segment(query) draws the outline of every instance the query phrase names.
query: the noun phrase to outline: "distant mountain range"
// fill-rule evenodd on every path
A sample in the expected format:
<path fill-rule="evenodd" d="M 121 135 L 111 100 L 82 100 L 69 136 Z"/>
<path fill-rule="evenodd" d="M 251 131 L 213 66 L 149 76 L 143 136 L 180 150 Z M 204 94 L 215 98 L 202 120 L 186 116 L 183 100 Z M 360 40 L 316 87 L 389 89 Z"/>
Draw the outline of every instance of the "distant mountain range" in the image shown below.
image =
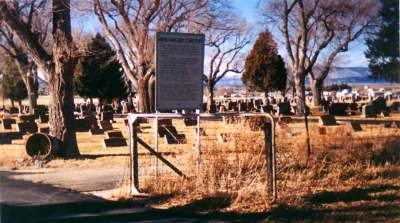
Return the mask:
<path fill-rule="evenodd" d="M 370 75 L 370 71 L 368 67 L 333 67 L 324 83 L 329 84 L 338 84 L 342 83 L 355 84 L 361 84 L 382 83 L 386 83 L 386 81 L 381 79 L 377 80 L 372 78 Z M 223 78 L 217 85 L 217 87 L 244 87 L 244 86 L 241 80 L 241 74 L 233 74 Z"/>

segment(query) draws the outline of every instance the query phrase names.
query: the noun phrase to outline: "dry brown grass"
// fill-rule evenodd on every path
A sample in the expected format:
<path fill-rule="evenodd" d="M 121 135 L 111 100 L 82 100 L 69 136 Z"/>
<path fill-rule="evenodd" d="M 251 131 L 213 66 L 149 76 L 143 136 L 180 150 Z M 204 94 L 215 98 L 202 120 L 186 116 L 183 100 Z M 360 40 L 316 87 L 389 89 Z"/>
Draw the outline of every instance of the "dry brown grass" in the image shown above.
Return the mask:
<path fill-rule="evenodd" d="M 154 157 L 141 147 L 139 149 L 140 173 L 140 186 L 143 192 L 153 195 L 165 195 L 169 198 L 152 206 L 160 208 L 177 208 L 192 204 L 198 205 L 198 201 L 204 201 L 205 208 L 201 209 L 202 214 L 212 211 L 251 213 L 271 213 L 270 219 L 279 219 L 283 216 L 296 220 L 349 220 L 356 219 L 376 221 L 391 219 L 399 220 L 400 194 L 400 169 L 399 165 L 400 149 L 400 130 L 374 125 L 362 125 L 363 132 L 353 132 L 350 125 L 326 127 L 326 135 L 320 135 L 317 124 L 311 124 L 310 129 L 312 153 L 306 166 L 306 144 L 303 124 L 277 125 L 277 156 L 278 204 L 271 204 L 265 187 L 266 181 L 264 138 L 261 131 L 251 131 L 243 123 L 228 125 L 214 121 L 203 121 L 202 126 L 206 131 L 207 136 L 202 137 L 202 162 L 200 168 L 196 168 L 194 145 L 194 127 L 185 127 L 181 121 L 174 121 L 179 132 L 184 132 L 188 140 L 187 144 L 177 145 L 166 145 L 160 138 L 160 152 L 187 175 L 188 179 L 180 178 L 159 162 L 159 177 L 154 176 Z M 91 136 L 87 133 L 78 133 L 78 139 L 83 158 L 72 160 L 53 160 L 45 165 L 50 168 L 75 166 L 80 167 L 91 167 L 109 165 L 126 165 L 129 148 L 125 147 L 105 150 L 101 146 L 101 136 Z M 3 168 L 15 168 L 11 162 L 26 156 L 21 145 L 17 148 L 1 145 L 1 156 L 0 163 Z M 115 200 L 127 198 L 126 185 L 124 185 L 125 193 L 115 190 L 108 194 L 96 193 Z M 152 146 L 154 141 L 149 123 L 140 136 Z M 228 133 L 228 143 L 222 143 L 217 140 L 219 133 Z M 118 120 L 117 127 L 122 129 L 122 120 Z M 316 218 L 303 216 L 312 213 Z M 31 165 L 17 168 L 33 168 Z"/>

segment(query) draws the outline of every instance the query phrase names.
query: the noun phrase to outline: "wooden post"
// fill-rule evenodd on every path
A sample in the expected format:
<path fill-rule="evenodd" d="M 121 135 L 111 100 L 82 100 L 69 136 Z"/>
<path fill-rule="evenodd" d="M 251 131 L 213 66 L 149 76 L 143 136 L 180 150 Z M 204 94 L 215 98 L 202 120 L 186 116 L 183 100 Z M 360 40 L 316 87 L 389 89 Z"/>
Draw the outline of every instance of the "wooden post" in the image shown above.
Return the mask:
<path fill-rule="evenodd" d="M 138 161 L 138 140 L 137 131 L 138 126 L 137 122 L 134 122 L 130 128 L 131 129 L 132 129 L 130 133 L 132 142 L 130 145 L 130 149 L 131 157 L 130 161 L 131 173 L 131 194 L 139 194 L 139 180 Z"/>
<path fill-rule="evenodd" d="M 268 122 L 266 122 L 263 127 L 264 129 L 264 137 L 265 143 L 267 171 L 267 192 L 271 197 L 273 202 L 277 199 L 276 180 L 276 161 L 274 145 L 273 138 L 273 124 Z"/>

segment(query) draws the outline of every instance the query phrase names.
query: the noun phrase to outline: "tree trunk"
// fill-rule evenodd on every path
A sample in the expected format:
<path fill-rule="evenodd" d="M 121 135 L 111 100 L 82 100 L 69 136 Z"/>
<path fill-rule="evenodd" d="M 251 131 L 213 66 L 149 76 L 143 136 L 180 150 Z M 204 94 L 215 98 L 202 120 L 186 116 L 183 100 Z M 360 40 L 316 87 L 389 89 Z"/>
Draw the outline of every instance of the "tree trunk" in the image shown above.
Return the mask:
<path fill-rule="evenodd" d="M 322 105 L 322 100 L 321 102 L 322 97 L 323 81 L 318 79 L 316 79 L 311 81 L 311 88 L 313 96 L 313 106 L 317 107 Z"/>
<path fill-rule="evenodd" d="M 149 97 L 149 84 L 148 80 L 144 79 L 139 79 L 137 83 L 137 92 L 136 92 L 138 99 L 138 111 L 143 113 L 147 113 L 151 112 L 150 108 Z"/>
<path fill-rule="evenodd" d="M 73 55 L 73 49 L 71 32 L 69 0 L 61 0 L 55 1 L 53 0 L 53 40 L 54 38 L 53 53 L 54 73 L 49 75 L 49 88 L 50 92 L 49 115 L 50 134 L 59 142 L 58 147 L 58 154 L 65 158 L 71 158 L 79 155 L 74 123 L 74 108 L 73 85 L 73 74 L 76 61 Z"/>
<path fill-rule="evenodd" d="M 149 97 L 150 111 L 153 112 L 155 111 L 155 81 L 156 81 L 154 76 L 152 76 L 149 81 L 149 87 L 148 91 Z"/>
<path fill-rule="evenodd" d="M 215 108 L 214 93 L 214 84 L 210 81 L 208 82 L 207 83 L 207 111 L 210 113 L 214 113 L 216 112 Z"/>
<path fill-rule="evenodd" d="M 295 76 L 295 80 L 296 98 L 297 99 L 296 106 L 296 115 L 302 115 L 304 114 L 305 104 L 305 76 L 300 74 L 296 75 Z"/>

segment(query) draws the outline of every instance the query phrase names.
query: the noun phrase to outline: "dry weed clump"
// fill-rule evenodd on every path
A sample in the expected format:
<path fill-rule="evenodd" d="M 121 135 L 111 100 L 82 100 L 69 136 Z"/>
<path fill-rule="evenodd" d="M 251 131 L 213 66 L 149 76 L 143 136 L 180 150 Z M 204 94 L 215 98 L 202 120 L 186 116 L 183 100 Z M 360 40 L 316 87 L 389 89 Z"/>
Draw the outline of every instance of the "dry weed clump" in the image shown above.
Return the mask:
<path fill-rule="evenodd" d="M 290 137 L 286 135 L 287 129 L 277 132 L 277 173 L 279 202 L 296 205 L 304 203 L 303 198 L 319 191 L 332 190 L 349 187 L 356 187 L 366 185 L 373 180 L 387 180 L 391 181 L 399 178 L 399 165 L 400 139 L 397 131 L 390 134 L 380 134 L 379 129 L 371 131 L 368 136 L 355 134 L 350 130 L 342 126 L 338 126 L 328 130 L 326 135 L 320 135 L 317 128 L 312 128 L 311 134 L 312 144 L 312 154 L 306 165 L 304 161 L 303 153 L 306 149 L 304 133 Z M 266 157 L 263 131 L 253 132 L 237 125 L 234 134 L 228 134 L 228 140 L 235 143 L 218 144 L 214 142 L 207 142 L 202 148 L 202 162 L 199 169 L 196 169 L 195 160 L 187 160 L 186 170 L 191 170 L 188 180 L 172 176 L 160 176 L 157 180 L 151 179 L 143 186 L 151 193 L 172 195 L 181 201 L 171 200 L 171 205 L 182 204 L 182 200 L 189 202 L 196 199 L 213 196 L 218 197 L 222 195 L 231 201 L 226 210 L 257 211 L 264 211 L 271 208 L 266 190 Z"/>

